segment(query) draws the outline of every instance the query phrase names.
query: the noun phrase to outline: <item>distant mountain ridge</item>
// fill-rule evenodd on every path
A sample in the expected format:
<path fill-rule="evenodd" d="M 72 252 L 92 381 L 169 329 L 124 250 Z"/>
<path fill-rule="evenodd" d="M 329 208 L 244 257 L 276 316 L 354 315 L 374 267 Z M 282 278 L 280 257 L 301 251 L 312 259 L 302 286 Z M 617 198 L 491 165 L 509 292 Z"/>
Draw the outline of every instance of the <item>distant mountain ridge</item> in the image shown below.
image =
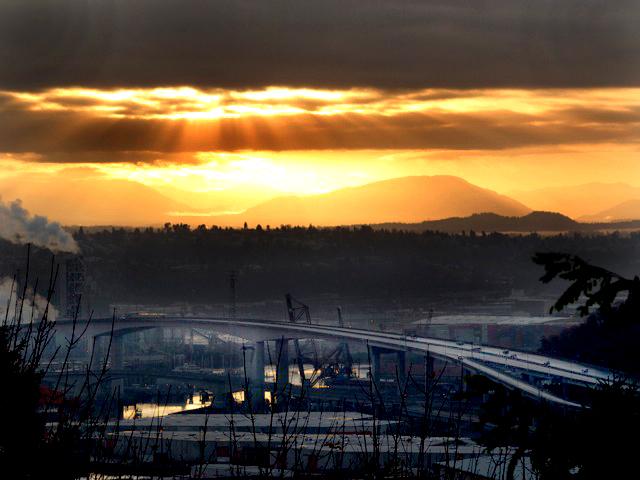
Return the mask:
<path fill-rule="evenodd" d="M 588 217 L 593 221 L 606 221 L 602 213 L 632 200 L 640 199 L 640 188 L 624 183 L 614 183 L 594 182 L 578 185 L 570 185 L 558 187 L 550 187 L 527 191 L 511 191 L 509 196 L 527 205 L 537 211 L 548 211 L 559 212 L 572 218 L 584 221 Z M 628 217 L 617 216 L 609 219 L 625 219 L 632 218 L 640 220 L 640 216 Z"/>
<path fill-rule="evenodd" d="M 207 222 L 225 225 L 240 225 L 245 221 L 251 225 L 260 224 L 278 225 L 282 224 L 331 226 L 391 222 L 418 222 L 427 219 L 434 220 L 457 216 L 466 216 L 481 212 L 490 212 L 510 216 L 525 215 L 531 211 L 528 207 L 508 197 L 472 184 L 458 177 L 450 176 L 416 176 L 398 178 L 376 182 L 357 187 L 345 188 L 325 194 L 302 197 L 278 197 L 248 209 L 244 213 L 206 218 Z"/>
<path fill-rule="evenodd" d="M 413 223 L 386 223 L 371 225 L 374 229 L 393 229 L 417 232 L 430 231 L 437 231 L 445 233 L 456 233 L 473 231 L 478 232 L 524 233 L 535 232 L 595 232 L 607 230 L 635 230 L 640 229 L 640 221 L 635 221 L 611 223 L 581 223 L 559 213 L 535 211 L 523 216 L 503 216 L 492 213 L 484 213 L 476 214 L 466 217 L 454 217 L 446 219 Z"/>
<path fill-rule="evenodd" d="M 579 218 L 580 221 L 589 222 L 606 222 L 632 220 L 640 219 L 640 198 L 625 201 L 592 215 L 587 215 Z"/>
<path fill-rule="evenodd" d="M 115 225 L 136 226 L 154 224 L 161 224 L 170 218 L 169 212 L 176 211 L 194 210 L 181 203 L 166 197 L 154 189 L 134 181 L 95 178 L 88 181 L 60 176 L 54 182 L 46 177 L 32 175 L 15 180 L 0 181 L 0 194 L 3 201 L 7 202 L 16 199 L 21 199 L 25 208 L 33 214 L 45 215 L 51 219 L 69 225 Z"/>
<path fill-rule="evenodd" d="M 573 203 L 584 203 L 582 210 L 590 210 L 590 215 L 572 219 L 564 215 L 552 214 L 558 210 L 546 209 L 533 211 L 527 206 L 509 197 L 475 185 L 455 176 L 415 176 L 396 178 L 338 190 L 319 195 L 270 197 L 271 191 L 256 191 L 232 190 L 227 198 L 224 191 L 202 194 L 196 191 L 186 192 L 168 187 L 166 196 L 161 188 L 153 188 L 135 181 L 101 178 L 80 168 L 68 174 L 55 176 L 40 174 L 18 175 L 0 181 L 0 198 L 6 202 L 20 197 L 29 211 L 69 225 L 159 226 L 166 222 L 230 226 L 242 226 L 245 221 L 251 226 L 307 225 L 328 226 L 374 224 L 393 225 L 408 229 L 436 229 L 447 231 L 477 230 L 494 231 L 580 231 L 627 228 L 627 223 L 587 227 L 584 223 L 640 219 L 640 199 L 630 199 L 600 211 L 594 208 L 604 202 L 601 192 L 619 190 L 618 198 L 640 193 L 640 189 L 622 184 L 592 184 L 594 203 L 590 203 L 586 186 L 566 188 L 577 195 Z M 250 201 L 262 201 L 256 205 L 246 208 Z M 556 201 L 562 189 L 550 189 L 556 192 Z"/>

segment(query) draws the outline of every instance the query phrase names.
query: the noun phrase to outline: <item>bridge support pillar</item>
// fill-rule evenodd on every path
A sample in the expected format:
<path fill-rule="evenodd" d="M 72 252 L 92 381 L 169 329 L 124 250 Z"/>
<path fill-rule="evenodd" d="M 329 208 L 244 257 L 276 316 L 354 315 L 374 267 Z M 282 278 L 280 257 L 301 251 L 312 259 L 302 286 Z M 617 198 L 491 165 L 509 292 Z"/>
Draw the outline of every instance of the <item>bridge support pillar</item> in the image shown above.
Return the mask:
<path fill-rule="evenodd" d="M 377 347 L 370 347 L 370 363 L 371 361 L 370 370 L 370 377 L 375 383 L 379 383 L 380 379 L 380 370 L 381 366 L 380 362 L 381 356 L 381 349 Z"/>
<path fill-rule="evenodd" d="M 567 382 L 565 381 L 563 381 L 561 385 L 561 394 L 563 399 L 567 400 L 569 397 L 569 387 Z"/>
<path fill-rule="evenodd" d="M 189 360 L 192 363 L 194 363 L 194 332 L 192 327 L 190 330 L 189 328 L 189 342 L 188 346 Z"/>
<path fill-rule="evenodd" d="M 105 361 L 106 357 L 107 347 L 107 338 L 103 335 L 99 335 L 93 336 L 89 336 L 88 349 L 88 359 L 92 358 L 92 363 L 91 368 L 94 370 L 99 370 L 102 366 Z"/>
<path fill-rule="evenodd" d="M 123 369 L 123 336 L 114 334 L 111 340 L 111 345 L 109 355 L 111 363 L 111 371 L 114 373 Z M 123 396 L 124 384 L 124 378 L 120 377 L 120 378 L 111 379 L 110 384 L 110 388 L 113 394 L 118 395 L 118 397 Z M 108 338 L 102 336 L 102 344 L 108 344 Z M 101 363 L 96 365 L 101 367 Z"/>
<path fill-rule="evenodd" d="M 397 370 L 399 385 L 400 388 L 404 388 L 406 381 L 406 351 L 396 351 L 397 363 Z"/>
<path fill-rule="evenodd" d="M 482 325 L 481 330 L 481 343 L 485 344 L 485 345 L 489 343 L 488 326 L 486 325 Z"/>
<path fill-rule="evenodd" d="M 428 351 L 425 357 L 425 376 L 426 380 L 428 383 L 429 387 L 430 387 L 432 383 L 435 376 L 434 365 L 434 359 Z"/>
<path fill-rule="evenodd" d="M 289 339 L 282 338 L 276 341 L 275 356 L 273 360 L 276 364 L 276 381 L 275 385 L 276 397 L 276 402 L 286 400 L 286 390 L 289 379 Z"/>
<path fill-rule="evenodd" d="M 121 370 L 123 367 L 123 335 L 114 335 L 112 339 L 111 352 L 111 368 L 114 370 Z"/>
<path fill-rule="evenodd" d="M 85 333 L 86 337 L 82 340 L 82 344 L 84 344 L 86 362 L 88 363 L 92 357 L 92 355 L 94 356 L 93 360 L 94 366 L 96 361 L 95 356 L 96 345 L 97 337 L 95 337 L 89 333 Z M 66 343 L 65 346 L 66 348 Z"/>
<path fill-rule="evenodd" d="M 465 369 L 464 365 L 461 361 L 460 364 L 460 370 L 459 391 L 462 392 L 466 392 L 467 390 L 467 383 L 465 375 Z"/>
<path fill-rule="evenodd" d="M 254 346 L 253 355 L 249 374 L 251 405 L 254 411 L 260 411 L 264 404 L 265 391 L 264 386 L 264 373 L 265 363 L 264 359 L 265 345 L 265 341 L 257 341 Z"/>

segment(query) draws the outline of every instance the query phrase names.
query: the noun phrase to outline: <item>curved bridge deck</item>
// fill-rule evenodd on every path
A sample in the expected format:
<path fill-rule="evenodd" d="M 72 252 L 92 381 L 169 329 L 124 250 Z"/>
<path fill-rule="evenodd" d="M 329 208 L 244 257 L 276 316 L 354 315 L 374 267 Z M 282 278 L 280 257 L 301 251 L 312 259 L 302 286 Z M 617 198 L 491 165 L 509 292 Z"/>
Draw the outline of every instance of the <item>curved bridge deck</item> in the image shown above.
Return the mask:
<path fill-rule="evenodd" d="M 318 338 L 322 339 L 365 342 L 369 345 L 390 350 L 414 352 L 442 359 L 455 361 L 508 387 L 517 389 L 528 395 L 557 404 L 574 407 L 581 407 L 576 403 L 562 398 L 536 386 L 511 373 L 515 371 L 579 384 L 594 385 L 613 378 L 612 372 L 574 362 L 532 353 L 425 337 L 410 336 L 394 333 L 380 332 L 329 325 L 295 323 L 265 320 L 216 317 L 129 316 L 116 318 L 92 319 L 87 333 L 94 336 L 110 334 L 112 323 L 115 335 L 148 328 L 205 328 L 230 333 L 248 340 L 274 340 L 282 338 Z M 63 331 L 73 325 L 70 320 L 57 321 L 57 327 Z"/>

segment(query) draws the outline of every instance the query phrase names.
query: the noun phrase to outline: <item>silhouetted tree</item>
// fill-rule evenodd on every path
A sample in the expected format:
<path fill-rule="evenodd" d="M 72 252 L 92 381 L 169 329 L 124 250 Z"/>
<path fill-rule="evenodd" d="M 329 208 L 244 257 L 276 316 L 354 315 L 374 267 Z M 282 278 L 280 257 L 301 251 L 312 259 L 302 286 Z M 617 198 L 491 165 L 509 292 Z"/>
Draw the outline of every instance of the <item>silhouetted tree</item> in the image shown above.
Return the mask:
<path fill-rule="evenodd" d="M 566 357 L 604 366 L 634 375 L 640 374 L 640 352 L 637 345 L 640 340 L 640 280 L 637 275 L 631 280 L 601 267 L 592 265 L 576 256 L 562 253 L 538 253 L 533 258 L 535 263 L 544 266 L 546 272 L 541 278 L 542 282 L 547 283 L 558 277 L 571 282 L 569 286 L 554 304 L 550 311 L 560 311 L 584 298 L 584 303 L 576 307 L 579 314 L 587 317 L 584 323 L 566 330 L 559 335 L 543 339 L 541 348 L 543 352 L 553 355 Z"/>
<path fill-rule="evenodd" d="M 597 305 L 602 314 L 610 314 L 617 299 L 626 291 L 626 298 L 619 305 L 618 314 L 631 320 L 637 320 L 640 312 L 640 279 L 637 275 L 632 279 L 627 279 L 604 268 L 592 265 L 577 256 L 563 253 L 537 253 L 532 259 L 536 263 L 545 267 L 545 273 L 540 280 L 544 283 L 549 283 L 556 277 L 573 282 L 559 298 L 551 309 L 559 312 L 569 305 L 578 301 L 583 294 L 586 298 L 586 302 L 576 308 L 582 316 L 588 315 L 592 306 Z"/>

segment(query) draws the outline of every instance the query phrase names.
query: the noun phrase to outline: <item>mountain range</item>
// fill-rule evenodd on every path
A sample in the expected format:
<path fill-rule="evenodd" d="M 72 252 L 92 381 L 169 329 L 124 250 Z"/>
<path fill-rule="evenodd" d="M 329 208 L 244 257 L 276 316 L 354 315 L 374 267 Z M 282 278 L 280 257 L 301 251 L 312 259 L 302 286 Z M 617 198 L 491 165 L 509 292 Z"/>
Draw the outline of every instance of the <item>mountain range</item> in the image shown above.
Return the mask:
<path fill-rule="evenodd" d="M 627 220 L 640 219 L 640 199 L 632 199 L 620 203 L 597 213 L 593 215 L 586 215 L 579 218 L 580 221 L 587 222 L 609 222 L 618 220 Z"/>
<path fill-rule="evenodd" d="M 537 232 L 541 233 L 552 232 L 595 232 L 617 230 L 640 230 L 640 220 L 609 223 L 584 223 L 576 221 L 564 215 L 554 212 L 535 211 L 526 215 L 513 217 L 487 213 L 474 214 L 467 217 L 458 217 L 415 223 L 387 223 L 372 225 L 375 229 L 393 229 L 417 232 L 436 231 L 445 233 L 476 232 L 492 232 L 515 233 Z"/>
<path fill-rule="evenodd" d="M 0 194 L 4 202 L 21 199 L 25 208 L 35 214 L 43 215 L 67 225 L 115 225 L 134 226 L 154 224 L 160 224 L 168 218 L 166 212 L 193 210 L 184 204 L 163 195 L 154 189 L 137 182 L 99 178 L 93 178 L 89 181 L 68 176 L 52 179 L 48 176 L 31 175 L 17 180 L 13 179 L 0 181 Z"/>
<path fill-rule="evenodd" d="M 471 215 L 480 212 L 493 212 L 501 215 L 518 216 L 531 212 L 528 207 L 508 197 L 472 184 L 458 177 L 450 176 L 417 176 L 391 179 L 356 187 L 340 189 L 329 193 L 302 197 L 298 196 L 278 197 L 248 209 L 241 214 L 212 217 L 210 222 L 225 225 L 241 225 L 244 221 L 250 224 L 275 225 L 285 224 L 298 225 L 344 225 L 389 222 L 417 222 L 425 220 Z"/>
<path fill-rule="evenodd" d="M 623 216 L 618 216 L 618 211 L 606 212 L 610 209 L 617 209 L 619 205 L 623 204 L 631 200 L 640 200 L 640 188 L 623 183 L 609 183 L 595 182 L 579 185 L 554 187 L 525 191 L 511 191 L 509 196 L 525 204 L 533 210 L 544 211 L 553 211 L 561 213 L 575 219 L 594 221 L 605 221 L 632 218 L 636 219 L 640 218 L 640 209 L 635 210 L 635 214 L 628 216 L 629 211 L 625 211 Z M 621 211 L 626 207 L 620 207 Z M 611 214 L 615 215 L 607 218 Z"/>
<path fill-rule="evenodd" d="M 317 195 L 301 196 L 273 196 L 274 192 L 267 190 L 252 192 L 247 190 L 188 192 L 169 186 L 156 189 L 134 181 L 109 179 L 80 172 L 76 175 L 38 175 L 20 176 L 0 181 L 0 194 L 5 202 L 20 197 L 28 210 L 68 225 L 114 225 L 133 226 L 160 225 L 166 222 L 230 226 L 240 226 L 245 222 L 252 226 L 259 224 L 275 226 L 284 224 L 329 226 L 370 224 L 403 225 L 413 224 L 428 225 L 430 229 L 479 230 L 541 231 L 576 230 L 577 222 L 609 222 L 620 220 L 640 219 L 640 189 L 629 185 L 596 183 L 578 186 L 519 192 L 506 196 L 472 184 L 456 176 L 416 176 L 391 179 Z M 565 215 L 553 216 L 548 213 L 541 217 L 538 211 L 559 212 Z M 505 221 L 502 217 L 521 219 Z"/>

